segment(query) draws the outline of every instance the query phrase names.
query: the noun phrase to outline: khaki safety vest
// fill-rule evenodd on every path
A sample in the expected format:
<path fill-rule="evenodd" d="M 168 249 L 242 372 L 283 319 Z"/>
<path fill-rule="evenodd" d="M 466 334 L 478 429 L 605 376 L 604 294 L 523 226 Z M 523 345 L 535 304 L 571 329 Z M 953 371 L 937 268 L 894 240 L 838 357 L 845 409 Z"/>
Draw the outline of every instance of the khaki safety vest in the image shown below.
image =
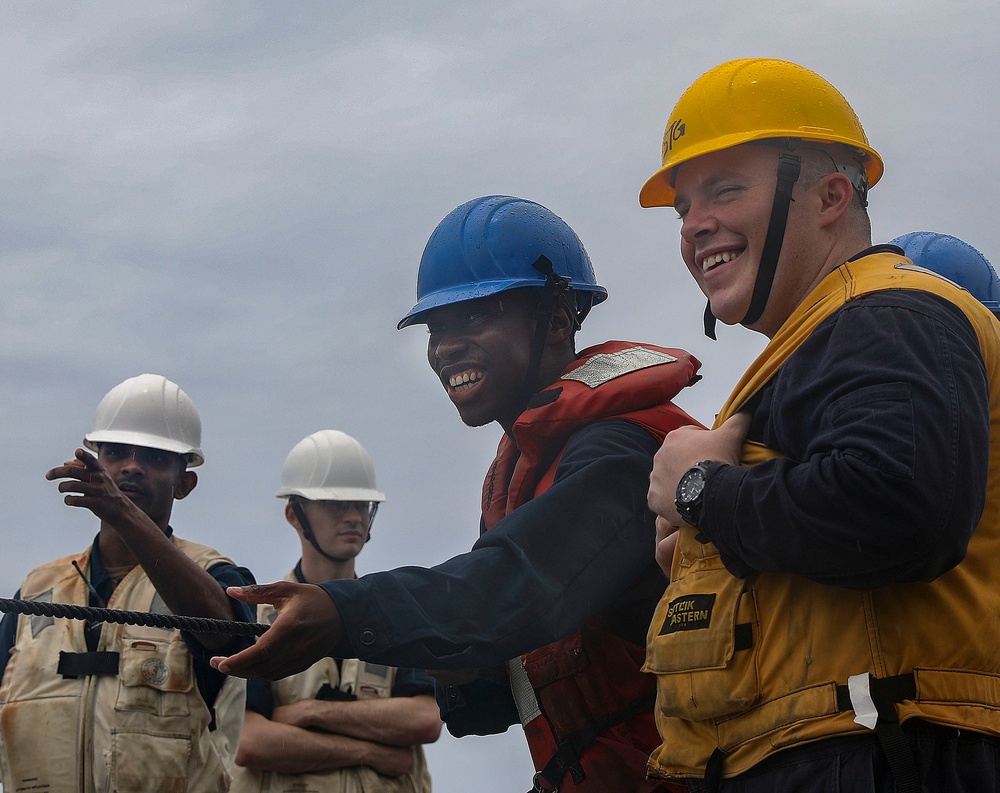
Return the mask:
<path fill-rule="evenodd" d="M 65 677 L 57 671 L 62 654 L 87 653 L 83 621 L 21 614 L 18 618 L 16 639 L 0 688 L 0 771 L 5 791 L 43 791 L 47 793 L 102 793 L 107 790 L 134 793 L 215 793 L 228 790 L 245 707 L 245 680 L 227 678 L 214 703 L 215 729 L 209 729 L 213 716 L 197 689 L 192 656 L 178 630 L 106 623 L 103 627 L 97 652 L 117 654 L 117 673 Z M 21 586 L 22 599 L 88 605 L 88 587 L 71 564 L 75 560 L 82 571 L 89 569 L 91 550 L 50 562 L 33 570 Z M 125 576 L 113 592 L 107 607 L 166 614 L 170 613 L 139 565 Z M 229 560 L 210 548 L 173 537 L 171 542 L 203 569 Z"/>
<path fill-rule="evenodd" d="M 282 774 L 274 772 L 262 772 L 237 766 L 233 773 L 232 793 L 431 793 L 431 779 L 422 747 L 417 745 L 413 747 L 413 763 L 410 773 L 400 777 L 386 777 L 365 766 L 355 766 L 323 772 L 296 774 Z M 305 671 L 271 683 L 275 705 L 285 705 L 315 697 L 324 684 L 361 699 L 390 698 L 396 674 L 396 668 L 350 659 L 342 661 L 340 671 L 334 658 L 324 658 Z M 261 621 L 271 625 L 277 614 L 272 605 L 259 606 Z M 288 581 L 298 581 L 294 572 L 284 578 Z"/>
<path fill-rule="evenodd" d="M 824 319 L 852 300 L 879 290 L 914 289 L 942 296 L 957 305 L 968 318 L 979 340 L 990 390 L 991 448 L 985 510 L 962 563 L 930 583 L 898 584 L 867 592 L 825 585 L 795 575 L 755 573 L 742 580 L 727 572 L 714 545 L 698 542 L 695 529 L 681 528 L 668 587 L 649 628 L 646 670 L 658 675 L 657 723 L 664 743 L 650 758 L 649 773 L 654 778 L 703 777 L 710 755 L 724 751 L 723 776 L 743 773 L 779 750 L 832 736 L 866 732 L 868 728 L 855 723 L 855 710 L 838 706 L 837 688 L 863 672 L 877 678 L 913 674 L 917 695 L 895 705 L 900 721 L 918 717 L 930 722 L 1000 736 L 1000 588 L 997 584 L 997 561 L 1000 557 L 1000 324 L 969 293 L 891 253 L 877 253 L 843 265 L 826 277 L 796 310 L 741 379 L 717 419 L 716 427 L 740 410 L 779 370 L 784 362 Z M 754 465 L 779 453 L 750 441 L 744 445 L 741 464 Z"/>

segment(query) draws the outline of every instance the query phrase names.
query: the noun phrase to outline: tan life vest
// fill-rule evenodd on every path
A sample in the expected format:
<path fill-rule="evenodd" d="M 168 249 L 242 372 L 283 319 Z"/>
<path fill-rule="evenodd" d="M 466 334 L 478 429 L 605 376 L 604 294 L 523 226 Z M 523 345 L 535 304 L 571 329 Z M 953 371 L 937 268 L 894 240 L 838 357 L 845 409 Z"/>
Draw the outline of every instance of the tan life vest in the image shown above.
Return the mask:
<path fill-rule="evenodd" d="M 916 717 L 936 723 L 1000 736 L 1000 656 L 995 639 L 1000 625 L 1000 589 L 996 584 L 996 560 L 1000 558 L 1000 325 L 969 293 L 891 253 L 878 253 L 841 266 L 822 281 L 782 327 L 746 373 L 717 418 L 716 427 L 740 410 L 778 371 L 784 362 L 821 322 L 846 303 L 871 292 L 892 289 L 916 289 L 945 297 L 964 312 L 978 336 L 990 389 L 991 451 L 985 510 L 962 563 L 930 583 L 897 584 L 868 592 L 820 584 L 794 575 L 756 573 L 743 580 L 728 574 L 714 545 L 697 542 L 694 529 L 681 529 L 670 582 L 650 627 L 646 669 L 658 675 L 657 723 L 664 743 L 650 758 L 650 776 L 671 779 L 703 776 L 712 753 L 724 752 L 723 775 L 729 777 L 742 773 L 782 749 L 831 736 L 865 732 L 852 708 L 841 705 L 848 678 L 866 674 L 879 679 L 913 674 L 916 694 L 895 704 L 900 721 Z M 746 443 L 741 464 L 752 465 L 779 454 L 758 444 Z"/>
<path fill-rule="evenodd" d="M 0 771 L 6 791 L 38 790 L 47 793 L 98 793 L 120 790 L 136 793 L 216 793 L 227 790 L 244 714 L 245 680 L 228 677 L 214 704 L 215 729 L 208 729 L 213 717 L 197 689 L 192 657 L 178 630 L 105 623 L 97 651 L 114 672 L 65 677 L 58 670 L 66 656 L 87 653 L 83 621 L 19 615 L 15 642 L 0 689 Z M 86 584 L 70 563 L 76 561 L 81 570 L 89 570 L 89 551 L 50 562 L 32 570 L 20 588 L 22 599 L 88 605 Z M 170 613 L 138 564 L 118 584 L 108 604 L 109 608 Z M 173 537 L 171 542 L 203 569 L 228 560 L 210 548 Z"/>
<path fill-rule="evenodd" d="M 262 772 L 237 766 L 233 773 L 232 793 L 431 793 L 431 780 L 422 746 L 413 746 L 413 764 L 409 774 L 394 778 L 381 775 L 368 766 L 355 766 L 323 772 L 296 774 L 282 774 L 274 772 Z M 396 668 L 349 659 L 342 661 L 340 671 L 334 658 L 324 658 L 305 671 L 271 683 L 275 705 L 286 705 L 305 699 L 314 699 L 324 685 L 361 699 L 389 698 L 395 681 Z M 259 606 L 259 620 L 271 625 L 278 614 L 271 605 Z M 288 581 L 299 581 L 294 572 L 284 578 Z"/>

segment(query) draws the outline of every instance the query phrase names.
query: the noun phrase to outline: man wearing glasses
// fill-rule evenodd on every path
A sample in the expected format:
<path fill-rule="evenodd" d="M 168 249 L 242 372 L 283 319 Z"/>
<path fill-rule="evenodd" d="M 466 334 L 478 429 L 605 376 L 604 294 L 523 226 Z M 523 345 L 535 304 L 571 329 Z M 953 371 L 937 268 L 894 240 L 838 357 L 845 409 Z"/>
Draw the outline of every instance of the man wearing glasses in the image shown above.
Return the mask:
<path fill-rule="evenodd" d="M 233 792 L 278 793 L 288 790 L 430 793 L 431 783 L 421 745 L 437 740 L 441 727 L 432 679 L 424 672 L 350 660 L 323 658 L 303 672 L 272 683 L 260 681 L 249 682 L 246 718 L 236 763 Z M 298 534 L 302 556 L 286 580 L 305 584 L 356 578 L 355 561 L 370 536 L 372 520 L 385 495 L 376 489 L 374 468 L 367 452 L 356 439 L 338 430 L 323 430 L 307 436 L 292 449 L 285 461 L 277 497 L 286 499 L 285 518 Z M 270 605 L 261 609 L 261 622 L 273 623 L 276 611 Z"/>

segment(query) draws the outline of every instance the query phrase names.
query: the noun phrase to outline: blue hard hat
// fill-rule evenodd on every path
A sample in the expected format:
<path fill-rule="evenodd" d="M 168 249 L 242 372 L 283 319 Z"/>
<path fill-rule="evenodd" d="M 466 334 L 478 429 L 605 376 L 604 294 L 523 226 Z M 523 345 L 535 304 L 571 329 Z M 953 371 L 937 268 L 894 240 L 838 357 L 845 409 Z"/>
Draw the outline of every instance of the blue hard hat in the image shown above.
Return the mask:
<path fill-rule="evenodd" d="M 534 266 L 542 256 L 550 260 L 552 272 L 566 280 L 574 291 L 580 322 L 591 306 L 606 300 L 607 290 L 597 284 L 590 258 L 576 234 L 563 220 L 540 204 L 509 196 L 485 196 L 466 202 L 452 211 L 441 221 L 428 240 L 420 262 L 417 279 L 417 302 L 398 324 L 399 329 L 420 322 L 423 313 L 441 306 L 485 297 L 514 288 L 543 287 L 547 282 L 546 273 Z"/>
<path fill-rule="evenodd" d="M 940 275 L 964 288 L 994 313 L 1000 313 L 1000 279 L 988 259 L 977 249 L 962 240 L 947 234 L 923 231 L 907 233 L 896 238 L 890 242 L 902 248 L 906 256 L 916 264 Z"/>

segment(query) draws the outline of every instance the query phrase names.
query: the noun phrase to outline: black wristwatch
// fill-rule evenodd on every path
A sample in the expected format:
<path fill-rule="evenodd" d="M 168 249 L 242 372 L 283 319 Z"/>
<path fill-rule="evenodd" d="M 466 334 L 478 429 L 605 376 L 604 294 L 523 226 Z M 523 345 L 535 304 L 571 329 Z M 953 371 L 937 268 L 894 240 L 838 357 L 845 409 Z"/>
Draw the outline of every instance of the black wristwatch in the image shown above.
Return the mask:
<path fill-rule="evenodd" d="M 697 528 L 701 517 L 703 502 L 703 495 L 706 482 L 707 467 L 712 461 L 701 461 L 686 471 L 678 482 L 675 495 L 675 508 L 682 519 L 691 526 Z"/>

